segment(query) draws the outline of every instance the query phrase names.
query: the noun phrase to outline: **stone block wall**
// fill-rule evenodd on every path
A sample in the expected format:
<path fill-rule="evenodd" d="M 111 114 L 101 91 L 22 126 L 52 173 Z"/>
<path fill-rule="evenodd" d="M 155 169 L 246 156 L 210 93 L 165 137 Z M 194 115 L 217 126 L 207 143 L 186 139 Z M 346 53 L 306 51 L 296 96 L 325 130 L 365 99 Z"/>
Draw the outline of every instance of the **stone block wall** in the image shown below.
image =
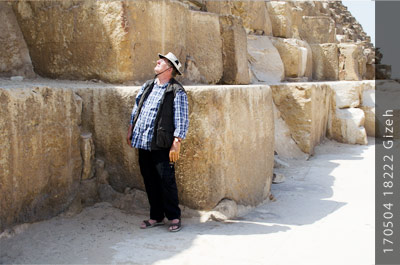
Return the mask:
<path fill-rule="evenodd" d="M 85 1 L 14 1 L 13 6 L 18 22 L 29 48 L 36 73 L 44 77 L 70 79 L 85 80 L 97 79 L 109 82 L 121 83 L 131 81 L 140 83 L 153 77 L 153 69 L 158 58 L 157 53 L 166 53 L 171 50 L 179 58 L 184 66 L 193 61 L 198 71 L 199 78 L 192 77 L 192 72 L 186 70 L 185 75 L 186 80 L 215 84 L 221 80 L 223 74 L 222 43 L 219 15 L 209 12 L 191 11 L 187 5 L 177 1 L 99 1 L 89 0 Z M 237 40 L 239 31 L 244 29 L 241 22 L 236 24 L 235 41 L 240 48 L 244 41 Z M 247 66 L 239 61 L 233 61 L 240 70 L 247 71 Z M 234 50 L 238 57 L 245 57 L 245 50 L 238 48 Z M 237 83 L 248 83 L 248 79 L 237 79 Z M 230 83 L 236 83 L 235 79 Z"/>
<path fill-rule="evenodd" d="M 82 99 L 70 90 L 66 89 L 50 87 L 45 85 L 40 86 L 19 84 L 12 84 L 6 85 L 1 82 L 0 89 L 0 189 L 0 232 L 6 227 L 16 223 L 37 221 L 51 217 L 58 214 L 66 209 L 77 194 L 82 170 L 82 160 L 80 152 L 80 132 L 82 105 Z"/>
<path fill-rule="evenodd" d="M 172 50 L 184 65 L 184 76 L 179 79 L 186 84 L 204 83 L 209 84 L 244 84 L 262 82 L 268 82 L 271 78 L 248 78 L 248 66 L 244 62 L 248 51 L 252 60 L 252 47 L 247 47 L 243 35 L 273 36 L 284 41 L 274 41 L 284 65 L 285 74 L 284 79 L 289 81 L 326 80 L 361 80 L 374 78 L 374 58 L 375 50 L 368 37 L 354 18 L 340 2 L 298 1 L 175 1 L 140 0 L 135 1 L 11 1 L 20 28 L 27 44 L 35 72 L 44 77 L 85 80 L 96 79 L 115 83 L 134 82 L 138 84 L 152 77 L 158 52 L 165 53 Z M 264 70 L 263 76 L 275 75 L 274 70 L 269 67 Z M 388 66 L 379 65 L 378 72 L 388 72 Z M 10 11 L 10 4 L 2 3 L 7 7 Z M 20 53 L 25 62 L 27 57 Z"/>
<path fill-rule="evenodd" d="M 139 87 L 107 85 L 88 82 L 50 81 L 17 82 L 1 80 L 0 99 L 1 104 L 0 131 L 1 139 L 7 139 L 0 142 L 0 174 L 1 230 L 16 223 L 36 221 L 52 217 L 66 210 L 71 205 L 78 208 L 79 204 L 90 205 L 100 199 L 106 199 L 116 192 L 124 193 L 127 188 L 144 190 L 137 159 L 137 151 L 126 144 L 126 136 L 131 112 Z M 268 197 L 272 180 L 274 157 L 274 126 L 271 89 L 264 85 L 247 86 L 186 86 L 189 102 L 190 127 L 187 137 L 182 146 L 181 158 L 177 164 L 176 173 L 181 204 L 194 209 L 211 210 L 223 199 L 230 199 L 239 204 L 256 206 Z"/>
<path fill-rule="evenodd" d="M 375 137 L 375 96 L 376 94 L 374 81 L 359 81 L 357 82 L 336 82 L 331 85 L 332 93 L 331 117 L 328 126 L 328 136 L 340 142 L 350 143 L 367 144 L 367 136 Z M 400 93 L 394 93 L 388 97 L 393 96 L 394 101 Z M 345 125 L 351 122 L 351 126 Z M 387 91 L 390 93 L 391 89 Z M 392 91 L 395 92 L 396 88 Z"/>
<path fill-rule="evenodd" d="M 274 102 L 277 108 L 275 120 L 277 131 L 275 133 L 275 141 L 277 145 L 276 150 L 278 154 L 284 157 L 305 157 L 296 150 L 298 146 L 303 153 L 312 154 L 314 148 L 325 136 L 336 141 L 352 144 L 367 144 L 367 136 L 375 136 L 375 85 L 373 81 L 362 81 L 340 82 L 335 82 L 293 83 L 286 83 L 271 85 L 273 93 Z M 388 89 L 388 93 L 392 93 L 394 99 L 399 93 L 394 93 L 394 89 Z M 293 147 L 292 140 L 296 143 L 297 147 Z M 288 148 L 293 151 L 288 154 Z"/>
<path fill-rule="evenodd" d="M 265 199 L 269 192 L 271 180 L 272 180 L 274 131 L 272 103 L 272 94 L 269 86 L 185 86 L 189 100 L 190 125 L 187 139 L 183 141 L 181 159 L 177 164 L 177 180 L 181 203 L 194 209 L 212 209 L 224 198 L 228 198 L 245 205 L 255 205 Z M 109 174 L 109 181 L 112 187 L 121 193 L 128 187 L 144 189 L 143 183 L 137 162 L 137 151 L 127 146 L 125 138 L 135 97 L 138 91 L 139 87 L 113 87 L 93 88 L 81 87 L 74 90 L 83 98 L 83 129 L 92 132 L 96 150 L 96 157 L 106 160 L 106 167 Z"/>

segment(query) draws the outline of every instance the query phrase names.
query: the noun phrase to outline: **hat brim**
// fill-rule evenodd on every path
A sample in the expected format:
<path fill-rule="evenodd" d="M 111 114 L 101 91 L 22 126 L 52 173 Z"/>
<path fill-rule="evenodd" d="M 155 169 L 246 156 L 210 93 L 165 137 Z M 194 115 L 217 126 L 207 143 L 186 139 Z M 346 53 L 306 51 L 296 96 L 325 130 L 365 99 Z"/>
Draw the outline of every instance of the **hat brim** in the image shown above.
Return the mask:
<path fill-rule="evenodd" d="M 159 58 L 163 59 L 167 59 L 172 64 L 179 75 L 182 75 L 181 71 L 178 69 L 177 68 L 174 63 L 174 61 L 173 63 L 170 59 L 163 55 L 159 53 L 158 54 Z"/>

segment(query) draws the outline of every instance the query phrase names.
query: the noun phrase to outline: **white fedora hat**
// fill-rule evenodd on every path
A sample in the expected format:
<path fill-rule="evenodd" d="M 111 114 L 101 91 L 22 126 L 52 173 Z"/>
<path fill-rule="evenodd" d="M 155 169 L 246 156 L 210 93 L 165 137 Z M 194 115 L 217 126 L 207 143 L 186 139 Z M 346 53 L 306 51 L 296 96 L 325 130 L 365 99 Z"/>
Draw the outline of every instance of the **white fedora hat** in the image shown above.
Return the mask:
<path fill-rule="evenodd" d="M 177 58 L 173 53 L 169 52 L 168 54 L 164 55 L 158 53 L 159 58 L 164 58 L 170 61 L 173 65 L 177 71 L 179 75 L 182 75 L 182 72 L 180 70 L 181 66 L 182 66 L 178 59 Z"/>

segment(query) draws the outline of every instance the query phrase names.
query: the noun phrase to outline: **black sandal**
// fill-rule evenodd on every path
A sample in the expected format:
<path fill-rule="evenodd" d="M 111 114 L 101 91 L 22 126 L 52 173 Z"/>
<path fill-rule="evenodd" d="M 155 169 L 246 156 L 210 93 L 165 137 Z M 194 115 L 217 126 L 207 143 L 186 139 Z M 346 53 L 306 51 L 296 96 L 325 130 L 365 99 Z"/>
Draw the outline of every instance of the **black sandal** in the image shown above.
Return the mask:
<path fill-rule="evenodd" d="M 172 232 L 176 232 L 180 231 L 182 227 L 180 218 L 178 223 L 171 223 L 169 226 L 169 231 Z M 173 228 L 174 227 L 176 228 Z"/>
<path fill-rule="evenodd" d="M 145 229 L 154 227 L 159 226 L 165 225 L 164 224 L 164 222 L 162 221 L 156 221 L 156 222 L 152 224 L 148 221 L 150 220 L 144 220 L 143 222 L 145 225 L 145 227 L 140 226 L 141 229 Z"/>

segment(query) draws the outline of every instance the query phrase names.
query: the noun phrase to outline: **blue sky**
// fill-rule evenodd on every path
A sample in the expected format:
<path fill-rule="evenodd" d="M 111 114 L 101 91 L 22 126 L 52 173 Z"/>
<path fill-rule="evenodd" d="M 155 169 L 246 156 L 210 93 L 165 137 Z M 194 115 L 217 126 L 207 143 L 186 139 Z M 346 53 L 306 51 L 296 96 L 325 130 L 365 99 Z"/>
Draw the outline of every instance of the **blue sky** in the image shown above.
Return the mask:
<path fill-rule="evenodd" d="M 364 31 L 371 37 L 371 42 L 375 44 L 375 2 L 373 1 L 361 0 L 356 1 L 354 0 L 352 1 L 342 1 L 343 4 L 348 7 L 348 9 L 351 13 L 362 26 Z"/>

